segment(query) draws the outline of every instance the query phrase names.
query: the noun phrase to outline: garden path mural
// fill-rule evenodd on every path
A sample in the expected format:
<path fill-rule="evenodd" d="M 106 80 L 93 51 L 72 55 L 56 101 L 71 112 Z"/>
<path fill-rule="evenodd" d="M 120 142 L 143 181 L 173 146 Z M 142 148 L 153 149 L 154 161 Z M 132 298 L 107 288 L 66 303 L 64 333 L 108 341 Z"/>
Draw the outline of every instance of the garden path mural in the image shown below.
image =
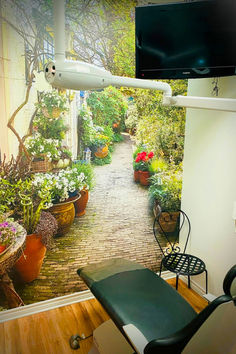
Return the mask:
<path fill-rule="evenodd" d="M 152 228 L 153 217 L 148 208 L 148 189 L 133 182 L 132 153 L 132 143 L 127 133 L 124 141 L 116 145 L 111 164 L 95 167 L 96 186 L 91 193 L 85 215 L 75 219 L 70 231 L 65 235 L 54 239 L 54 245 L 52 250 L 47 252 L 39 277 L 30 284 L 20 284 L 15 278 L 15 288 L 26 304 L 32 303 L 72 293 L 86 289 L 85 285 L 78 277 L 76 272 L 78 268 L 86 264 L 114 257 L 122 257 L 136 261 L 157 272 L 159 265 L 159 249 L 153 237 Z"/>

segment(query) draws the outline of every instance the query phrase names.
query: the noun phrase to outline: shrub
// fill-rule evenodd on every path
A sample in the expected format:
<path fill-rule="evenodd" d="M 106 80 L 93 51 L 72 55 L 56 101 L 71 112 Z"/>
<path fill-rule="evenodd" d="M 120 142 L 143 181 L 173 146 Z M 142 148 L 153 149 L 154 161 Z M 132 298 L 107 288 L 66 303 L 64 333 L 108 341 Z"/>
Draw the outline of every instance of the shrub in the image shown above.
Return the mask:
<path fill-rule="evenodd" d="M 87 100 L 87 104 L 88 104 L 91 110 L 93 116 L 93 120 L 94 124 L 99 125 L 112 127 L 114 123 L 119 123 L 119 128 L 121 131 L 124 127 L 124 121 L 127 108 L 127 103 L 124 98 L 124 97 L 119 90 L 115 88 L 110 86 L 110 87 L 106 88 L 102 91 L 98 91 L 92 92 L 89 96 Z"/>
<path fill-rule="evenodd" d="M 57 119 L 52 119 L 48 118 L 41 114 L 38 114 L 34 120 L 33 123 L 33 129 L 39 133 L 43 138 L 48 139 L 56 139 L 62 141 L 65 137 L 65 133 L 69 130 L 68 126 L 64 124 L 64 120 L 62 116 Z"/>
<path fill-rule="evenodd" d="M 180 209 L 181 202 L 182 180 L 182 174 L 179 168 L 175 170 L 162 171 L 153 175 L 150 179 L 151 184 L 149 188 L 149 195 L 152 208 L 157 202 L 161 206 L 162 210 L 174 211 Z"/>

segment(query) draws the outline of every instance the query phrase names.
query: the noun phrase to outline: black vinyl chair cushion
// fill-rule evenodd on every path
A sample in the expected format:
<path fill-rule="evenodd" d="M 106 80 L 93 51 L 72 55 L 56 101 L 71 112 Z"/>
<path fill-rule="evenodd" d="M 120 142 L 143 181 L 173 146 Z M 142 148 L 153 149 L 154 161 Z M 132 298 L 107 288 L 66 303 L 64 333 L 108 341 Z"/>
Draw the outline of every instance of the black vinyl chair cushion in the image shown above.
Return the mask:
<path fill-rule="evenodd" d="M 86 266 L 78 271 L 78 273 L 90 288 L 92 292 L 108 313 L 121 331 L 123 326 L 127 324 L 133 324 L 141 331 L 148 341 L 159 338 L 168 336 L 176 332 L 181 329 L 195 318 L 197 314 L 192 308 L 173 288 L 157 275 L 148 269 L 144 268 L 122 271 L 113 275 L 109 275 L 101 280 L 93 282 L 92 277 L 91 265 L 89 265 L 88 278 L 86 274 Z M 98 278 L 98 267 L 96 264 L 96 278 Z M 101 273 L 104 268 L 101 262 Z M 108 265 L 106 260 L 106 266 Z"/>

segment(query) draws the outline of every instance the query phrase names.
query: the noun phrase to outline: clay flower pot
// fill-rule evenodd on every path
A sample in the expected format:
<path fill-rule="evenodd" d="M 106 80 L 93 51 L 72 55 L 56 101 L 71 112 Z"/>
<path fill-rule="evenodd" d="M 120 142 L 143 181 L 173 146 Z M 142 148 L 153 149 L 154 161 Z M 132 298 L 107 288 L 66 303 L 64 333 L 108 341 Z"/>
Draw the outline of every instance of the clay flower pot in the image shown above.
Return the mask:
<path fill-rule="evenodd" d="M 85 214 L 86 210 L 85 210 L 86 208 L 89 196 L 89 193 L 87 189 L 84 189 L 80 191 L 80 193 L 81 197 L 74 202 L 75 212 L 75 216 L 78 217 L 83 216 Z"/>
<path fill-rule="evenodd" d="M 6 246 L 5 245 L 1 245 L 0 243 L 0 255 L 4 250 L 5 252 Z"/>
<path fill-rule="evenodd" d="M 98 148 L 97 149 L 95 153 L 93 154 L 98 158 L 105 158 L 108 154 L 108 147 L 106 144 L 104 147 Z"/>
<path fill-rule="evenodd" d="M 149 180 L 148 180 L 150 176 L 149 171 L 139 171 L 139 180 L 142 185 L 147 186 L 149 185 Z"/>
<path fill-rule="evenodd" d="M 139 176 L 139 171 L 134 170 L 134 180 L 135 182 L 139 182 L 140 177 Z"/>
<path fill-rule="evenodd" d="M 57 236 L 61 236 L 67 233 L 69 230 L 74 220 L 75 214 L 75 210 L 73 202 L 75 201 L 74 198 L 76 197 L 71 197 L 74 199 L 56 204 L 54 204 L 49 210 L 49 211 L 56 219 L 58 223 L 58 229 L 56 237 Z"/>
<path fill-rule="evenodd" d="M 25 282 L 30 282 L 36 279 L 40 272 L 44 257 L 45 257 L 46 249 L 41 240 L 41 235 L 35 234 L 31 234 L 26 236 L 26 246 L 24 251 L 22 255 L 15 264 L 15 268 L 17 271 L 21 279 Z"/>

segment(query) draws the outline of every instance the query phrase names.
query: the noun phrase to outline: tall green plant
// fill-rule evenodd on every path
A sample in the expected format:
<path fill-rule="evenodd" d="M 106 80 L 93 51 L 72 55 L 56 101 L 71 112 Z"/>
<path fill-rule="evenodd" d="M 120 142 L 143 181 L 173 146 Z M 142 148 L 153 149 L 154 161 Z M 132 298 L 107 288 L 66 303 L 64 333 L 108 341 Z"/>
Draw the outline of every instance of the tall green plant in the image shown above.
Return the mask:
<path fill-rule="evenodd" d="M 136 132 L 137 143 L 146 144 L 154 151 L 155 155 L 163 158 L 167 163 L 174 162 L 177 166 L 183 159 L 184 140 L 185 128 L 185 109 L 178 107 L 166 107 L 162 105 L 162 95 L 160 92 L 152 90 L 136 90 L 133 94 L 135 98 L 135 102 L 138 113 L 138 120 Z M 180 94 L 185 95 L 187 90 L 187 84 L 186 80 L 178 80 L 169 82 L 170 83 L 174 94 Z"/>
<path fill-rule="evenodd" d="M 119 90 L 113 87 L 109 87 L 101 91 L 92 92 L 88 98 L 87 102 L 91 110 L 93 116 L 93 120 L 94 124 L 99 125 L 107 125 L 111 127 L 115 123 L 120 123 L 121 129 L 124 125 L 124 121 L 127 108 L 128 107 L 123 95 Z"/>
<path fill-rule="evenodd" d="M 37 194 L 37 197 L 34 195 L 32 181 L 28 180 L 21 184 L 21 190 L 19 191 L 20 201 L 23 210 L 23 225 L 27 231 L 28 235 L 34 232 L 39 222 L 42 210 L 47 209 L 47 204 L 51 202 L 51 198 L 50 187 L 45 183 L 41 187 Z"/>

